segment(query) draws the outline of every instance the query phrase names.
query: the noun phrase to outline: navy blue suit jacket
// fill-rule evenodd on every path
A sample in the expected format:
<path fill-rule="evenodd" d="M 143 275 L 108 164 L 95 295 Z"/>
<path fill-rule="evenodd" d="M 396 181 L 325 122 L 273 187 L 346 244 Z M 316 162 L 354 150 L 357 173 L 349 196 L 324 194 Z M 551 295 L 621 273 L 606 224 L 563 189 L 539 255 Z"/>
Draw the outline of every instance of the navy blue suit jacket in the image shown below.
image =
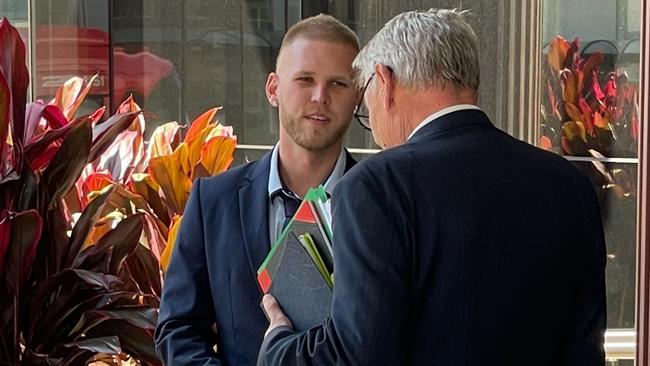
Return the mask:
<path fill-rule="evenodd" d="M 162 360 L 168 365 L 254 365 L 268 322 L 260 307 L 262 293 L 257 283 L 256 272 L 270 250 L 268 184 L 271 155 L 269 152 L 260 160 L 233 168 L 217 176 L 196 181 L 187 203 L 169 268 L 166 274 L 155 337 L 157 351 Z M 346 170 L 353 166 L 356 161 L 347 153 Z M 212 348 L 216 344 L 216 353 Z"/>
<path fill-rule="evenodd" d="M 269 334 L 260 351 L 260 364 L 273 365 L 528 365 L 570 365 L 581 366 L 604 365 L 603 340 L 606 319 L 604 274 L 606 255 L 599 205 L 589 180 L 564 159 L 515 139 L 494 127 L 482 111 L 464 110 L 447 114 L 423 127 L 406 144 L 379 153 L 357 164 L 338 184 L 332 196 L 335 276 L 331 319 L 299 335 L 281 326 Z"/>

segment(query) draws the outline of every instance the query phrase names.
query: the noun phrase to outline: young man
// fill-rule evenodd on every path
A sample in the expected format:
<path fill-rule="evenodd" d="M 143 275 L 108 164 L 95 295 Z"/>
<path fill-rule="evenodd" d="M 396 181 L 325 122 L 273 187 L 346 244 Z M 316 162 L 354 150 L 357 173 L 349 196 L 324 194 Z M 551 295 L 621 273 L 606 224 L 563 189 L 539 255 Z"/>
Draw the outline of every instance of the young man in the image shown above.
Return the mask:
<path fill-rule="evenodd" d="M 270 294 L 263 299 L 272 324 L 260 352 L 260 365 L 443 365 L 448 366 L 523 365 L 604 366 L 605 296 L 605 244 L 598 202 L 589 180 L 563 158 L 515 139 L 496 128 L 476 105 L 479 82 L 478 46 L 475 35 L 458 10 L 433 10 L 426 12 L 408 12 L 394 17 L 362 50 L 355 61 L 365 93 L 373 136 L 378 145 L 386 150 L 364 160 L 340 181 L 332 198 L 334 222 L 334 265 L 336 269 L 331 320 L 297 335 Z"/>
<path fill-rule="evenodd" d="M 256 273 L 287 218 L 291 217 L 308 188 L 323 184 L 330 193 L 337 181 L 355 162 L 342 147 L 342 138 L 349 125 L 359 94 L 354 85 L 351 64 L 359 49 L 358 39 L 352 31 L 331 16 L 320 15 L 299 22 L 288 31 L 281 46 L 275 71 L 268 76 L 266 93 L 270 104 L 279 110 L 280 131 L 279 140 L 274 149 L 260 160 L 230 170 L 218 176 L 197 181 L 190 196 L 165 281 L 156 336 L 157 350 L 163 361 L 170 365 L 254 365 L 268 322 L 260 308 L 262 294 L 257 284 Z M 216 336 L 212 327 L 216 324 Z"/>

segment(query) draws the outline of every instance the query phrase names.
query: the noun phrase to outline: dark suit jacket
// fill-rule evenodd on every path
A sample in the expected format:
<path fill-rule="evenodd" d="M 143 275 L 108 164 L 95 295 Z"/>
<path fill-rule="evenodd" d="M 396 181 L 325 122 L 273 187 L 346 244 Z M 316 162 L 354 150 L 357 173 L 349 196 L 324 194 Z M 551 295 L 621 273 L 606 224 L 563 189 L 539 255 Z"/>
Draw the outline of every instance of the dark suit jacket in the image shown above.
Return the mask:
<path fill-rule="evenodd" d="M 268 322 L 260 307 L 262 294 L 256 279 L 256 272 L 270 249 L 268 184 L 271 154 L 267 153 L 261 160 L 236 167 L 217 176 L 196 181 L 187 203 L 169 268 L 166 274 L 155 337 L 157 351 L 162 360 L 168 365 L 254 365 Z M 347 153 L 346 170 L 356 162 Z M 212 326 L 215 322 L 217 332 L 215 336 Z M 212 351 L 216 342 L 217 352 Z"/>
<path fill-rule="evenodd" d="M 299 335 L 281 327 L 270 333 L 260 352 L 260 363 L 271 365 L 517 365 L 564 365 L 587 366 L 604 364 L 603 341 L 606 319 L 604 270 L 606 258 L 604 238 L 598 203 L 590 182 L 565 159 L 517 140 L 494 127 L 482 111 L 464 110 L 445 115 L 419 130 L 406 144 L 380 153 L 359 163 L 338 183 L 332 198 L 335 276 L 331 319 Z"/>

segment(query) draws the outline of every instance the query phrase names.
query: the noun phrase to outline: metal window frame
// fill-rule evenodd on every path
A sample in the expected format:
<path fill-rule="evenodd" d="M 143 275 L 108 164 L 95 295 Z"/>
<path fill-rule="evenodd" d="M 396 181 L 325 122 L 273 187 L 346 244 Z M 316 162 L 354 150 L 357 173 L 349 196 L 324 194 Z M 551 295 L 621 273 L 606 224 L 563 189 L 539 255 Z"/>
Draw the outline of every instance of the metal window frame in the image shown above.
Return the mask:
<path fill-rule="evenodd" d="M 640 82 L 639 91 L 641 131 L 639 145 L 639 159 L 637 224 L 637 271 L 636 314 L 637 346 L 636 353 L 636 365 L 643 366 L 650 366 L 650 185 L 650 129 L 648 125 L 650 121 L 650 0 L 642 0 L 642 7 L 641 41 L 640 48 L 641 55 L 640 68 Z"/>

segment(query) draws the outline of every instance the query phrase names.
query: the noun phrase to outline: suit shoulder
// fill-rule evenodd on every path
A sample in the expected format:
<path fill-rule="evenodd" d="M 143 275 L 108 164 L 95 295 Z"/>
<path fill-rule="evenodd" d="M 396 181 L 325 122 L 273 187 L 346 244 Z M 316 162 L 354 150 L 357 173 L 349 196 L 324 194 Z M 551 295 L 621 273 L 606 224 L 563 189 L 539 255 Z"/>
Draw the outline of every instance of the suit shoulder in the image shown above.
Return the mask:
<path fill-rule="evenodd" d="M 377 180 L 387 183 L 388 177 L 401 174 L 401 169 L 408 169 L 409 161 L 412 154 L 408 150 L 398 147 L 381 151 L 365 158 L 354 165 L 341 179 L 337 185 L 348 186 L 346 185 L 355 186 L 355 182 L 365 182 Z"/>
<path fill-rule="evenodd" d="M 229 169 L 217 175 L 209 177 L 201 178 L 203 187 L 224 186 L 229 188 L 233 188 L 233 186 L 238 186 L 247 176 L 250 171 L 260 163 L 259 161 L 255 161 L 237 166 Z"/>

